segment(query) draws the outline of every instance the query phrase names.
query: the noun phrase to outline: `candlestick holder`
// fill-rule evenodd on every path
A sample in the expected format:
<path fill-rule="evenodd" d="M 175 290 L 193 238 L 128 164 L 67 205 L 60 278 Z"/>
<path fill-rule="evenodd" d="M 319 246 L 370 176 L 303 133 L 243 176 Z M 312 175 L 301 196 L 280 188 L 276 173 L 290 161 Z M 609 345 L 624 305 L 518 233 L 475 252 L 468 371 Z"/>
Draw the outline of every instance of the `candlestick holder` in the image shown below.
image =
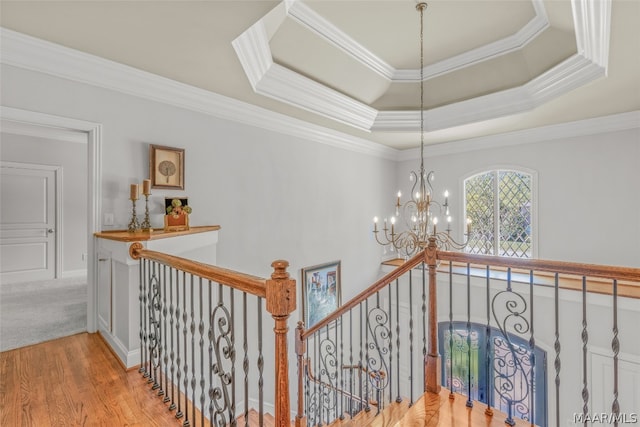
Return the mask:
<path fill-rule="evenodd" d="M 131 232 L 135 232 L 139 230 L 140 229 L 140 225 L 137 218 L 136 213 L 136 199 L 131 198 L 132 204 L 132 215 L 131 220 L 128 225 L 128 231 Z"/>
<path fill-rule="evenodd" d="M 145 194 L 145 213 L 144 218 L 142 222 L 141 227 L 143 231 L 149 231 L 149 232 L 153 231 L 151 227 L 150 221 L 149 208 L 148 200 L 150 194 Z"/>

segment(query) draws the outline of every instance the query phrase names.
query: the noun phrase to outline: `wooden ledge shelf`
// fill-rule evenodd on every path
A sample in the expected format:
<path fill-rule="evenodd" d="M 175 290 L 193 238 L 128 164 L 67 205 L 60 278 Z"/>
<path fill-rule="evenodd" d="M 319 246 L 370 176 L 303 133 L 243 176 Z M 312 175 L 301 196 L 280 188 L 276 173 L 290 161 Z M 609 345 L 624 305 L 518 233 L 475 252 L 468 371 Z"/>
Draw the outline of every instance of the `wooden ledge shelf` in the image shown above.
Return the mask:
<path fill-rule="evenodd" d="M 185 235 L 201 233 L 220 230 L 220 225 L 212 225 L 210 226 L 192 226 L 189 230 L 177 231 L 166 231 L 162 229 L 154 230 L 150 232 L 146 231 L 130 232 L 123 230 L 104 231 L 95 233 L 94 236 L 99 238 L 124 242 L 133 242 L 154 240 L 167 238 Z"/>
<path fill-rule="evenodd" d="M 613 295 L 613 280 L 589 276 L 589 272 L 585 270 L 587 292 L 608 295 Z M 640 282 L 627 280 L 618 280 L 618 296 L 636 299 L 640 299 Z M 560 273 L 558 281 L 559 288 L 576 291 L 582 291 L 582 276 Z M 457 276 L 467 276 L 467 268 L 466 263 L 446 261 L 442 261 L 438 266 L 437 270 L 438 274 L 448 274 L 450 262 L 452 264 L 451 273 Z M 534 270 L 534 285 L 553 288 L 555 284 L 554 274 L 547 272 Z M 516 283 L 528 284 L 530 280 L 528 269 L 511 268 L 511 282 Z M 499 266 L 491 266 L 489 274 L 491 279 L 504 281 L 508 280 L 507 268 Z M 469 269 L 470 276 L 477 278 L 486 278 L 486 268 L 482 268 L 478 264 L 472 263 Z M 386 260 L 382 265 L 397 268 L 405 263 L 403 259 Z"/>

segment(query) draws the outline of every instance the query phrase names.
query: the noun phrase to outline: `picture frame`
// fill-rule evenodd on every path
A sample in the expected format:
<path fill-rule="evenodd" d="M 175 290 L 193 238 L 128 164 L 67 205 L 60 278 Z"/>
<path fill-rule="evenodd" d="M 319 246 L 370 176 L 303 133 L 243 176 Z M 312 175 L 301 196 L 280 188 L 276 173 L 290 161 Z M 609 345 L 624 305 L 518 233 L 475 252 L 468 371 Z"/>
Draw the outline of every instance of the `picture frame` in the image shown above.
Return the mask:
<path fill-rule="evenodd" d="M 176 199 L 180 201 L 180 206 L 183 207 L 188 206 L 188 197 L 165 197 L 164 231 L 182 231 L 189 230 L 189 214 L 185 212 L 182 212 L 179 214 L 168 213 L 169 208 L 173 208 L 172 202 Z"/>
<path fill-rule="evenodd" d="M 184 168 L 185 150 L 180 148 L 176 148 L 149 144 L 149 177 L 151 181 L 151 188 L 162 189 L 175 189 L 184 190 Z"/>
<path fill-rule="evenodd" d="M 302 313 L 304 324 L 307 329 L 313 326 L 341 306 L 341 261 L 334 261 L 327 263 L 321 264 L 301 269 L 302 282 L 303 286 L 302 299 Z"/>

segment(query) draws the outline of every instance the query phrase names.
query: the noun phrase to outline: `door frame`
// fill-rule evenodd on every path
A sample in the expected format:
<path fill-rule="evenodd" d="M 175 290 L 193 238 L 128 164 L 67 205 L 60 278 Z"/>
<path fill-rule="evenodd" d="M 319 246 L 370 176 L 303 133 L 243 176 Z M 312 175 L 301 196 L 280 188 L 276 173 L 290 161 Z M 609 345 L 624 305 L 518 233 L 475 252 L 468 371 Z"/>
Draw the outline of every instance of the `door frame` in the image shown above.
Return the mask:
<path fill-rule="evenodd" d="M 40 127 L 45 131 L 58 131 L 63 130 L 82 133 L 86 135 L 86 141 L 88 145 L 87 154 L 87 179 L 88 185 L 87 204 L 87 251 L 89 255 L 87 262 L 87 331 L 92 333 L 97 331 L 97 292 L 96 244 L 94 234 L 99 231 L 101 210 L 101 191 L 102 171 L 101 167 L 102 151 L 102 124 L 87 121 L 41 113 L 4 106 L 0 106 L 0 116 L 3 121 L 13 122 L 16 126 L 29 125 Z"/>
<path fill-rule="evenodd" d="M 62 203 L 63 198 L 62 189 L 62 181 L 63 171 L 61 166 L 49 165 L 34 163 L 13 162 L 7 161 L 0 161 L 0 166 L 3 167 L 27 169 L 45 170 L 54 172 L 55 182 L 55 205 L 54 209 L 55 215 L 55 245 L 54 278 L 59 279 L 62 275 L 62 214 L 63 216 Z"/>

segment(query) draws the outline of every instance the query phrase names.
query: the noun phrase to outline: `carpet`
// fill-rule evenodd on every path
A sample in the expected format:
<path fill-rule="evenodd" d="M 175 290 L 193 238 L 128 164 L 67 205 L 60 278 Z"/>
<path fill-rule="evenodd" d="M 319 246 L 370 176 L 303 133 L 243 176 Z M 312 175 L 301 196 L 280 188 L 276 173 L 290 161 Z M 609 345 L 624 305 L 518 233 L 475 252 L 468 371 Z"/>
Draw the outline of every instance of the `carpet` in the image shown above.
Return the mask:
<path fill-rule="evenodd" d="M 7 284 L 0 285 L 0 351 L 5 351 L 79 333 L 87 330 L 87 285 L 86 276 L 66 279 L 38 282 L 30 282 Z"/>

